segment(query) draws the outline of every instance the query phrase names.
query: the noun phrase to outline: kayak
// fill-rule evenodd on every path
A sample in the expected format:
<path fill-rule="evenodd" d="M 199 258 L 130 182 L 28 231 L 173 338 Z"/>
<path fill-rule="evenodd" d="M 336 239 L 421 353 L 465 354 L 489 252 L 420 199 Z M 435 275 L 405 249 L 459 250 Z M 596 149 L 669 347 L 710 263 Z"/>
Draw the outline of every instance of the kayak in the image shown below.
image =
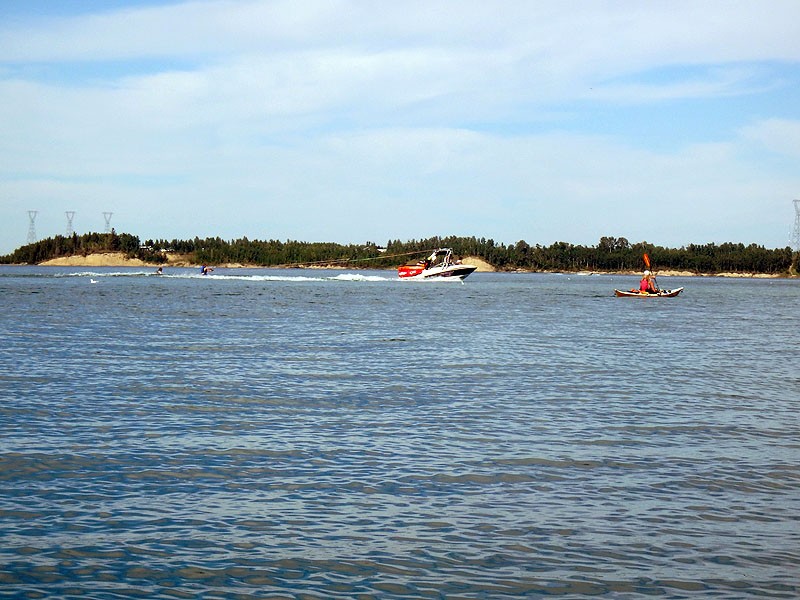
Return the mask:
<path fill-rule="evenodd" d="M 684 288 L 680 287 L 672 290 L 661 290 L 656 293 L 651 293 L 641 292 L 637 290 L 624 291 L 616 289 L 614 290 L 616 297 L 675 297 L 679 295 Z"/>

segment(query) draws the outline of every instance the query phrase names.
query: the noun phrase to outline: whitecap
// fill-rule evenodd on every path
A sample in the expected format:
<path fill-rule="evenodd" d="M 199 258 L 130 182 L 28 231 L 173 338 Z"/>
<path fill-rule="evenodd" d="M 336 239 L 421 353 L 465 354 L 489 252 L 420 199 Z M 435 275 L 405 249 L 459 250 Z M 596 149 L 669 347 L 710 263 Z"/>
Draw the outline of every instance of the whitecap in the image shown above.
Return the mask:
<path fill-rule="evenodd" d="M 377 282 L 390 281 L 391 279 L 385 277 L 359 274 L 353 273 L 344 273 L 328 278 L 329 280 L 342 281 L 354 281 Z"/>

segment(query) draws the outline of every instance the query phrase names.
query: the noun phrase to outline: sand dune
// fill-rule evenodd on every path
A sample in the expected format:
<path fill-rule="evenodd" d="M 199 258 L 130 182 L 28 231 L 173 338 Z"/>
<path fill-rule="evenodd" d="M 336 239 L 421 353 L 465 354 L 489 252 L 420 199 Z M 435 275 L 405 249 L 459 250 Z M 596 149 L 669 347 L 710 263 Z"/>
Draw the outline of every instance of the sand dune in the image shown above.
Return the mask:
<path fill-rule="evenodd" d="M 122 252 L 113 252 L 109 253 L 99 253 L 89 254 L 85 256 L 81 255 L 77 255 L 61 257 L 38 263 L 42 266 L 58 266 L 113 267 L 148 266 L 155 266 L 151 263 L 147 263 L 139 259 L 128 259 Z"/>

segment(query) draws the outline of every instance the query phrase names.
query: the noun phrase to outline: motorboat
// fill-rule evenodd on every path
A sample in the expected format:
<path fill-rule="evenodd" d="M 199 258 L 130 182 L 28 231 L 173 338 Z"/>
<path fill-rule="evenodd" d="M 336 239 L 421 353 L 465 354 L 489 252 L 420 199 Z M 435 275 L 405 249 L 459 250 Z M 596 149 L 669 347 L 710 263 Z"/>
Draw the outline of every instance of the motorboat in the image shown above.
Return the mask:
<path fill-rule="evenodd" d="M 476 270 L 478 266 L 464 264 L 459 260 L 455 260 L 451 248 L 441 248 L 433 251 L 429 257 L 414 264 L 399 266 L 398 271 L 399 277 L 404 280 L 428 280 L 445 278 L 462 280 Z"/>

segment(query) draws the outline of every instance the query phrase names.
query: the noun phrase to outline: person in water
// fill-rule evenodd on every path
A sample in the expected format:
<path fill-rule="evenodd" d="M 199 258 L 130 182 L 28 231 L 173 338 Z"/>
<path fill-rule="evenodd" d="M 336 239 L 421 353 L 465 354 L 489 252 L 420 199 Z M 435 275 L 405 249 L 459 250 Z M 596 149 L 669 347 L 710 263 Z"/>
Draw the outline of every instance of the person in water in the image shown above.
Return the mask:
<path fill-rule="evenodd" d="M 658 290 L 656 286 L 650 271 L 646 269 L 640 282 L 640 287 L 639 289 L 640 293 L 658 293 Z"/>
<path fill-rule="evenodd" d="M 156 270 L 155 274 L 159 275 L 163 274 L 163 270 L 162 267 L 158 267 L 157 272 Z"/>

